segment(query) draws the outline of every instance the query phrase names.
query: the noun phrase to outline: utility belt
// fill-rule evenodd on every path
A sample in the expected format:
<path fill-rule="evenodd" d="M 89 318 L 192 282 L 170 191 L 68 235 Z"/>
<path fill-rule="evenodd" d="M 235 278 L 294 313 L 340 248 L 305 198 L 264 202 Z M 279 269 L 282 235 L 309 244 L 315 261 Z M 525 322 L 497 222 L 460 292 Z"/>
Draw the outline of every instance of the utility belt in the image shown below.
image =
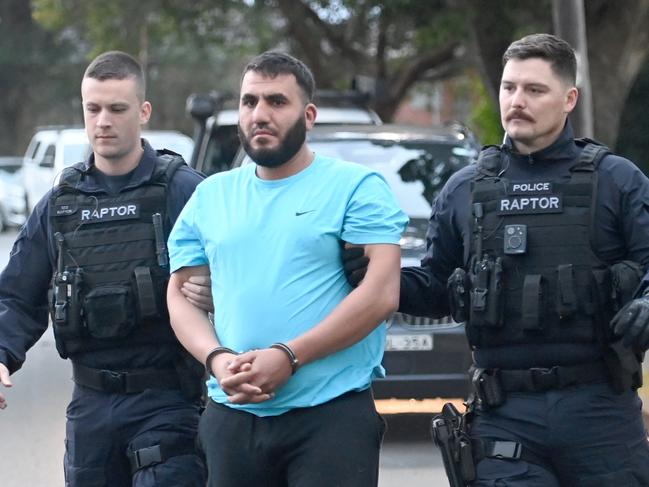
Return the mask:
<path fill-rule="evenodd" d="M 89 368 L 73 362 L 73 381 L 78 385 L 99 391 L 113 393 L 129 394 L 141 392 L 147 389 L 181 390 L 181 384 L 176 369 L 146 369 L 126 371 L 117 371 Z"/>
<path fill-rule="evenodd" d="M 471 379 L 472 388 L 477 400 L 477 406 L 486 409 L 500 406 L 506 401 L 506 392 L 544 392 L 555 389 L 561 389 L 576 385 L 599 382 L 607 382 L 610 378 L 608 369 L 604 361 L 596 362 L 571 366 L 556 366 L 549 368 L 536 368 L 516 370 L 492 369 L 487 369 L 472 367 L 469 372 Z"/>

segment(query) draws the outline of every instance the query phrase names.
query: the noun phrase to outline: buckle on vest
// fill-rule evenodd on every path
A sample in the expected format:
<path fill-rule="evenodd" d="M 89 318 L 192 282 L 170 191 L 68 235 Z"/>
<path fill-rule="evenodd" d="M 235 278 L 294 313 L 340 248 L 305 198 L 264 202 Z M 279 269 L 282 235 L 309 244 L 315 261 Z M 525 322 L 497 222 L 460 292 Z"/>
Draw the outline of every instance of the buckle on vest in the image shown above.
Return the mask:
<path fill-rule="evenodd" d="M 126 389 L 126 374 L 122 372 L 118 372 L 107 370 L 101 370 L 103 388 L 106 392 L 119 393 L 123 393 Z"/>
<path fill-rule="evenodd" d="M 558 367 L 556 366 L 550 368 L 529 368 L 531 384 L 536 391 L 546 391 L 557 387 L 559 383 Z"/>

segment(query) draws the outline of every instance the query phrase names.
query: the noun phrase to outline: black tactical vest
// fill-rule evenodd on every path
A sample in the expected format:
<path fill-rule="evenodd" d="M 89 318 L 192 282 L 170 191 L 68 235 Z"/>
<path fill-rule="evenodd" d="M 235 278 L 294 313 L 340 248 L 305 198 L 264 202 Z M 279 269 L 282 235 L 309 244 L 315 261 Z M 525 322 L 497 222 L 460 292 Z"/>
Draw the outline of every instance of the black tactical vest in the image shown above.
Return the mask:
<path fill-rule="evenodd" d="M 499 174 L 502 153 L 498 147 L 485 148 L 478 159 L 478 174 L 472 182 L 472 243 L 467 273 L 470 285 L 469 318 L 467 325 L 467 336 L 472 347 L 483 348 L 522 344 L 590 343 L 603 341 L 603 328 L 597 324 L 611 318 L 601 315 L 610 310 L 611 282 L 609 268 L 594 254 L 592 238 L 597 185 L 597 165 L 608 151 L 605 147 L 587 142 L 579 160 L 571 167 L 569 180 L 545 180 L 511 181 Z"/>
<path fill-rule="evenodd" d="M 169 229 L 163 228 L 167 218 L 167 185 L 176 169 L 184 163 L 181 158 L 165 154 L 158 157 L 151 179 L 138 187 L 127 189 L 115 195 L 84 191 L 81 182 L 85 175 L 85 168 L 82 163 L 66 169 L 62 174 L 60 184 L 51 196 L 49 216 L 57 247 L 58 258 L 51 289 L 50 307 L 57 348 L 63 359 L 77 353 L 117 347 L 125 342 L 129 345 L 175 343 L 175 337 L 170 326 L 166 303 L 166 290 L 169 274 L 165 240 Z"/>

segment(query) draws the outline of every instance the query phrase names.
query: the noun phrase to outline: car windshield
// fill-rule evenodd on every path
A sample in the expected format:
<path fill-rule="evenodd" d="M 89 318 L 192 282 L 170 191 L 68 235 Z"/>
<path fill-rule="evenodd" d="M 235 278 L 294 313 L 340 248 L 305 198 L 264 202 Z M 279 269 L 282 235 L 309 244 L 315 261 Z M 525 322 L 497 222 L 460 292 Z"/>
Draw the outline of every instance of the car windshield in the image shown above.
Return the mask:
<path fill-rule="evenodd" d="M 394 192 L 403 210 L 412 218 L 429 218 L 431 211 L 431 203 L 451 175 L 462 166 L 467 165 L 476 154 L 475 150 L 464 146 L 435 141 L 402 141 L 361 139 L 363 140 L 311 140 L 308 145 L 316 153 L 362 164 L 382 174 Z"/>
<path fill-rule="evenodd" d="M 90 147 L 86 142 L 81 144 L 67 144 L 63 146 L 63 163 L 65 167 L 70 166 L 76 163 L 82 162 L 86 160 L 89 154 Z"/>

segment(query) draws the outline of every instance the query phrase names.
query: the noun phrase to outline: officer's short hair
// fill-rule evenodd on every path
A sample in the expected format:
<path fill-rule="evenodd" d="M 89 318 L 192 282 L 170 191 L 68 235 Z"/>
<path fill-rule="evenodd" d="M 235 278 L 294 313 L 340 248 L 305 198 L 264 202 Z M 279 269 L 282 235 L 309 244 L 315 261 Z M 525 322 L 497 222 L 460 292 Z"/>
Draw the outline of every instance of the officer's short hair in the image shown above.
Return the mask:
<path fill-rule="evenodd" d="M 268 51 L 259 55 L 250 61 L 245 67 L 242 74 L 241 82 L 245 74 L 251 71 L 273 78 L 281 74 L 293 74 L 304 94 L 307 103 L 312 102 L 315 90 L 315 83 L 313 75 L 310 69 L 301 60 L 282 52 L 272 51 Z"/>
<path fill-rule="evenodd" d="M 135 79 L 137 87 L 137 95 L 141 102 L 145 100 L 146 83 L 142 68 L 136 59 L 127 53 L 119 51 L 108 51 L 97 56 L 86 69 L 84 74 L 84 78 L 93 78 L 101 81 L 113 79 L 120 80 L 131 78 Z"/>
<path fill-rule="evenodd" d="M 540 33 L 526 36 L 512 43 L 507 49 L 503 55 L 502 60 L 503 68 L 510 59 L 515 59 L 524 60 L 532 58 L 540 58 L 550 62 L 552 69 L 556 75 L 570 84 L 575 85 L 577 68 L 576 58 L 574 50 L 566 41 L 551 34 Z"/>

